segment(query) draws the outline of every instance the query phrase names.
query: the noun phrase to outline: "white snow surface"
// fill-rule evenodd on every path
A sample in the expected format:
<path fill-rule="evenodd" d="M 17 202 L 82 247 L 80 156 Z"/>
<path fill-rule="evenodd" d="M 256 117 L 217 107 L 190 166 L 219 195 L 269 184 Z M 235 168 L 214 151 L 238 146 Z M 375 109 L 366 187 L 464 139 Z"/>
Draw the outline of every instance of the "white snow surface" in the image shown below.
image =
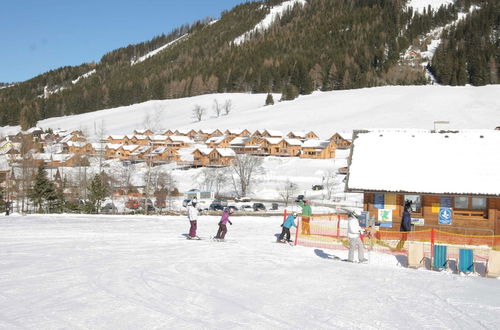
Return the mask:
<path fill-rule="evenodd" d="M 429 86 L 394 86 L 314 93 L 291 101 L 277 102 L 271 106 L 264 106 L 266 94 L 248 94 L 240 93 L 210 94 L 187 98 L 145 102 L 138 104 L 77 115 L 51 118 L 39 121 L 38 126 L 44 128 L 73 130 L 79 129 L 91 137 L 104 126 L 105 135 L 116 134 L 130 134 L 136 129 L 144 129 L 147 122 L 153 122 L 155 130 L 174 129 L 226 129 L 245 128 L 252 131 L 265 129 L 278 130 L 286 134 L 291 131 L 314 131 L 322 139 L 330 138 L 335 132 L 347 132 L 361 128 L 411 128 L 432 129 L 434 121 L 450 121 L 449 129 L 492 129 L 500 124 L 500 85 L 452 87 L 427 85 Z M 227 100 L 232 100 L 232 109 L 229 114 L 218 117 L 210 111 L 214 100 L 218 100 L 220 105 Z M 207 115 L 199 122 L 194 120 L 192 116 L 193 107 L 197 104 L 207 108 Z M 15 134 L 20 130 L 19 126 L 0 127 L 0 134 Z M 280 94 L 273 94 L 275 101 L 279 100 Z"/>
<path fill-rule="evenodd" d="M 430 6 L 433 10 L 435 10 L 439 9 L 439 7 L 443 5 L 447 5 L 451 4 L 455 2 L 454 0 L 409 0 L 407 4 L 407 7 L 413 7 L 414 11 L 421 13 Z"/>
<path fill-rule="evenodd" d="M 474 276 L 462 276 L 444 272 L 408 269 L 400 266 L 394 256 L 369 252 L 369 264 L 354 264 L 333 260 L 333 256 L 346 258 L 346 251 L 317 249 L 273 243 L 283 217 L 232 217 L 233 226 L 229 226 L 226 244 L 208 240 L 188 241 L 181 235 L 189 231 L 186 217 L 133 216 L 43 215 L 0 217 L 0 329 L 291 329 L 401 329 L 405 328 L 452 329 L 497 329 L 500 322 L 500 286 L 498 280 Z M 206 238 L 215 234 L 219 218 L 202 215 L 198 223 L 198 234 Z"/>
<path fill-rule="evenodd" d="M 285 12 L 291 9 L 297 4 L 305 5 L 307 1 L 303 0 L 288 0 L 290 1 L 285 1 L 278 5 L 271 8 L 269 12 L 264 19 L 260 22 L 251 30 L 236 38 L 233 42 L 234 44 L 239 45 L 243 43 L 250 38 L 254 33 L 266 31 L 273 23 L 273 22 Z"/>
<path fill-rule="evenodd" d="M 135 65 L 136 64 L 142 62 L 147 59 L 155 55 L 171 46 L 181 40 L 185 38 L 189 34 L 186 34 L 182 36 L 158 48 L 142 56 L 135 60 L 131 60 L 131 65 Z"/>

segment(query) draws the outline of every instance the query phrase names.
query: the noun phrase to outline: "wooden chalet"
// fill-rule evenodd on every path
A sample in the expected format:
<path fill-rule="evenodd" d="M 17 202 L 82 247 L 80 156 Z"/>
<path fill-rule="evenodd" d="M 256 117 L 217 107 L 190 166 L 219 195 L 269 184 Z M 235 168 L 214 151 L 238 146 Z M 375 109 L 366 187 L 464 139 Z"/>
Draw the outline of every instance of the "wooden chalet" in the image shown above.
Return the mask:
<path fill-rule="evenodd" d="M 139 146 L 141 147 L 137 148 L 132 152 L 128 154 L 128 159 L 132 161 L 136 161 L 147 160 L 147 159 L 146 155 L 149 154 L 152 148 L 149 146 Z"/>
<path fill-rule="evenodd" d="M 63 152 L 66 152 L 72 154 L 86 154 L 88 155 L 95 154 L 95 151 L 91 143 L 83 142 L 75 142 L 69 141 L 63 145 Z"/>
<path fill-rule="evenodd" d="M 338 149 L 346 149 L 350 148 L 351 144 L 351 141 L 343 137 L 338 133 L 336 133 L 329 139 L 332 141 L 334 141 Z"/>
<path fill-rule="evenodd" d="M 168 135 L 152 135 L 150 136 L 149 136 L 151 144 L 154 146 L 167 146 L 170 140 Z"/>
<path fill-rule="evenodd" d="M 136 135 L 154 135 L 154 132 L 150 129 L 137 129 L 132 132 Z"/>
<path fill-rule="evenodd" d="M 169 137 L 166 144 L 167 147 L 175 148 L 177 149 L 189 147 L 193 145 L 194 141 L 188 136 L 184 136 L 172 135 L 173 136 L 169 136 Z"/>
<path fill-rule="evenodd" d="M 106 142 L 110 144 L 124 144 L 127 137 L 126 135 L 110 135 L 106 138 Z"/>
<path fill-rule="evenodd" d="M 412 201 L 411 217 L 419 225 L 418 229 L 430 228 L 463 235 L 500 235 L 500 159 L 499 154 L 500 132 L 492 130 L 450 133 L 411 131 L 404 132 L 398 131 L 355 132 L 351 152 L 349 171 L 346 182 L 346 191 L 364 193 L 364 210 L 377 221 L 386 220 L 380 224 L 391 230 L 399 231 L 405 201 Z M 386 221 L 392 217 L 392 222 Z"/>
<path fill-rule="evenodd" d="M 291 157 L 295 157 L 300 156 L 302 143 L 300 140 L 296 139 L 272 138 L 264 138 L 263 141 L 262 148 L 265 153 L 272 156 Z"/>
<path fill-rule="evenodd" d="M 193 165 L 197 167 L 204 167 L 208 165 L 209 163 L 209 156 L 210 152 L 214 149 L 210 148 L 197 148 L 192 152 L 193 156 Z"/>
<path fill-rule="evenodd" d="M 122 160 L 129 160 L 130 158 L 130 154 L 131 154 L 139 148 L 142 147 L 139 145 L 123 145 L 119 147 L 115 154 L 115 156 L 116 156 Z"/>
<path fill-rule="evenodd" d="M 300 156 L 301 158 L 322 159 L 335 158 L 336 150 L 336 146 L 335 142 L 331 141 L 327 141 L 315 139 L 310 139 L 303 142 L 302 147 L 302 151 Z"/>
<path fill-rule="evenodd" d="M 166 163 L 175 162 L 179 162 L 180 158 L 180 157 L 176 149 L 162 146 L 161 147 L 157 147 L 151 150 L 151 152 L 146 155 L 145 156 L 146 159 L 154 164 Z"/>
<path fill-rule="evenodd" d="M 209 158 L 209 162 L 207 166 L 219 167 L 228 166 L 232 165 L 234 161 L 236 155 L 234 151 L 232 149 L 228 148 L 215 148 L 210 152 L 208 156 Z"/>
<path fill-rule="evenodd" d="M 205 143 L 207 147 L 212 148 L 226 148 L 230 146 L 230 143 L 233 139 L 233 137 L 225 135 L 221 135 L 223 136 L 218 136 L 212 137 L 206 140 Z"/>
<path fill-rule="evenodd" d="M 285 135 L 280 131 L 274 130 L 269 130 L 265 129 L 261 134 L 262 137 L 273 138 L 281 138 Z"/>
<path fill-rule="evenodd" d="M 247 149 L 246 142 L 247 141 L 251 138 L 249 137 L 235 137 L 230 141 L 229 146 L 235 153 L 240 154 L 247 153 Z"/>
<path fill-rule="evenodd" d="M 197 135 L 197 131 L 193 129 L 178 129 L 176 130 L 175 130 L 173 135 L 182 136 L 186 136 L 192 138 Z"/>
<path fill-rule="evenodd" d="M 166 136 L 174 135 L 174 131 L 170 130 L 172 129 L 168 129 L 164 131 L 163 130 L 163 135 L 168 135 Z"/>
<path fill-rule="evenodd" d="M 114 143 L 116 144 L 111 143 L 107 143 L 104 148 L 104 154 L 106 159 L 114 158 L 118 157 L 117 154 L 118 150 L 122 147 L 122 144 L 120 144 Z"/>
<path fill-rule="evenodd" d="M 252 136 L 245 141 L 244 152 L 245 153 L 255 155 L 266 155 L 266 153 L 263 148 L 263 145 L 265 145 L 265 142 L 263 138 L 256 136 Z"/>
<path fill-rule="evenodd" d="M 197 140 L 200 141 L 205 141 L 210 138 L 213 137 L 225 135 L 218 129 L 200 129 L 197 134 Z"/>
<path fill-rule="evenodd" d="M 226 129 L 228 130 L 224 131 L 224 135 L 232 137 L 247 137 L 251 135 L 250 131 L 246 129 Z"/>

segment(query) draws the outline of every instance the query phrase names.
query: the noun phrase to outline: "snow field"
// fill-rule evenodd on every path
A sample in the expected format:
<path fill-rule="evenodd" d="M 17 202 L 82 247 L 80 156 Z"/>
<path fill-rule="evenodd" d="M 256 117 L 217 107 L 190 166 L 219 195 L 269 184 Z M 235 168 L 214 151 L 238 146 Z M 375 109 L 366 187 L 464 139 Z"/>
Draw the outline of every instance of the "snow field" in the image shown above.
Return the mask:
<path fill-rule="evenodd" d="M 369 265 L 352 264 L 331 260 L 331 256 L 346 257 L 346 251 L 333 251 L 272 243 L 280 229 L 281 217 L 232 217 L 234 226 L 228 226 L 228 243 L 219 243 L 208 240 L 188 241 L 181 235 L 189 230 L 186 217 L 57 215 L 13 216 L 0 218 L 0 329 L 48 329 L 59 328 L 82 329 L 152 329 L 161 328 L 212 329 L 286 329 L 293 327 L 304 329 L 346 328 L 353 329 L 391 329 L 408 327 L 442 329 L 481 328 L 496 329 L 500 321 L 500 287 L 497 280 L 478 277 L 401 268 L 393 256 L 370 253 Z M 203 237 L 215 235 L 219 217 L 200 216 L 198 234 Z"/>

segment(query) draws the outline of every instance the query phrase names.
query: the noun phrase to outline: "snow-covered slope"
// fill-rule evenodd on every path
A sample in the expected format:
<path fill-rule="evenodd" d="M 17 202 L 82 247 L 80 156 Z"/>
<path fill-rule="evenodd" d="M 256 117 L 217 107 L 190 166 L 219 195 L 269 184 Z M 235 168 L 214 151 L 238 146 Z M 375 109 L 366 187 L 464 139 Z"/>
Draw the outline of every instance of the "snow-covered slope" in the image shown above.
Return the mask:
<path fill-rule="evenodd" d="M 132 133 L 134 129 L 143 128 L 148 125 L 158 129 L 177 128 L 219 128 L 275 129 L 287 133 L 292 130 L 313 130 L 322 138 L 328 138 L 337 131 L 348 131 L 361 128 L 411 128 L 432 129 L 434 121 L 450 121 L 450 129 L 492 129 L 500 124 L 500 84 L 481 87 L 407 86 L 396 86 L 325 92 L 316 92 L 311 95 L 298 97 L 295 101 L 277 102 L 272 106 L 264 106 L 266 94 L 210 94 L 188 98 L 147 102 L 139 104 L 72 116 L 52 118 L 40 121 L 38 125 L 44 128 L 82 129 L 89 135 L 95 134 L 95 129 L 103 125 L 107 134 L 123 134 Z M 213 100 L 218 100 L 220 105 L 227 100 L 232 100 L 233 110 L 227 115 L 216 117 L 212 109 Z M 196 104 L 206 107 L 207 113 L 200 122 L 194 120 L 192 110 Z M 0 135 L 18 131 L 20 127 L 2 127 Z M 274 95 L 275 102 L 279 100 L 280 95 Z"/>
<path fill-rule="evenodd" d="M 0 223 L 0 329 L 320 329 L 497 329 L 500 322 L 500 286 L 498 280 L 472 276 L 461 276 L 450 273 L 408 269 L 400 266 L 397 257 L 370 252 L 368 265 L 354 264 L 333 260 L 333 256 L 346 258 L 346 251 L 306 248 L 273 243 L 280 230 L 281 217 L 233 217 L 227 233 L 228 243 L 218 243 L 207 240 L 189 241 L 182 236 L 188 229 L 188 221 L 184 217 L 131 216 L 39 215 L 2 217 Z M 219 217 L 200 216 L 198 234 L 203 237 L 215 235 Z"/>
<path fill-rule="evenodd" d="M 188 36 L 188 34 L 186 34 L 182 36 L 158 48 L 142 56 L 137 59 L 131 60 L 131 65 L 134 65 L 143 61 L 151 57 L 168 48 L 174 44 L 182 40 Z"/>
<path fill-rule="evenodd" d="M 290 9 L 295 5 L 298 4 L 302 5 L 306 4 L 306 0 L 289 0 L 271 8 L 269 12 L 263 20 L 257 24 L 254 28 L 249 31 L 238 37 L 234 40 L 234 44 L 239 45 L 243 43 L 252 36 L 253 33 L 266 31 L 272 24 L 275 20 L 285 12 Z"/>
<path fill-rule="evenodd" d="M 408 7 L 413 7 L 414 10 L 421 13 L 426 9 L 430 7 L 433 10 L 438 10 L 440 6 L 445 5 L 445 6 L 451 4 L 455 2 L 454 0 L 409 0 L 407 4 Z"/>

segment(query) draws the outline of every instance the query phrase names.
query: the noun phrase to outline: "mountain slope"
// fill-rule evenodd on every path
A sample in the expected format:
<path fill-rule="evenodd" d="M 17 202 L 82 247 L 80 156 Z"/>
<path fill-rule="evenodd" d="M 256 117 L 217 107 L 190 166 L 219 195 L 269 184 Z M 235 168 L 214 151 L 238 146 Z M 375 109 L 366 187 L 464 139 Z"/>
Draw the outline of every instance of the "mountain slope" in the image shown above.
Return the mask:
<path fill-rule="evenodd" d="M 105 135 L 114 134 L 130 134 L 135 129 L 151 128 L 157 130 L 184 128 L 200 128 L 221 129 L 236 128 L 281 130 L 285 134 L 291 131 L 313 130 L 322 138 L 329 138 L 334 132 L 366 128 L 403 128 L 432 129 L 434 121 L 450 121 L 450 129 L 491 129 L 500 125 L 500 85 L 479 87 L 409 86 L 393 86 L 329 92 L 316 92 L 311 95 L 302 96 L 292 101 L 280 102 L 272 106 L 264 106 L 266 94 L 208 94 L 194 97 L 171 100 L 151 101 L 124 107 L 71 116 L 52 118 L 40 121 L 39 125 L 44 129 L 79 129 L 94 137 L 103 127 Z M 214 99 L 220 104 L 228 100 L 232 100 L 232 109 L 229 114 L 217 117 L 212 109 Z M 193 116 L 192 110 L 196 104 L 205 108 L 207 112 L 199 123 Z M 0 133 L 5 134 L 18 131 L 19 127 L 0 127 Z M 275 93 L 274 98 L 280 98 Z"/>
<path fill-rule="evenodd" d="M 23 128 L 33 126 L 37 120 L 56 116 L 69 115 L 133 104 L 155 99 L 166 99 L 220 92 L 246 92 L 261 93 L 286 91 L 285 98 L 293 98 L 298 93 L 305 95 L 319 89 L 324 91 L 390 85 L 427 84 L 427 78 L 422 67 L 400 62 L 400 58 L 412 43 L 430 30 L 456 20 L 458 13 L 469 9 L 472 4 L 477 4 L 479 13 L 486 3 L 496 3 L 500 0 L 458 0 L 455 4 L 427 10 L 414 10 L 409 6 L 416 1 L 370 0 L 333 0 L 295 1 L 268 0 L 244 3 L 225 13 L 216 21 L 205 20 L 177 29 L 168 35 L 156 38 L 149 42 L 120 49 L 107 54 L 96 64 L 87 64 L 72 69 L 66 81 L 53 72 L 0 91 L 0 125 L 20 123 Z M 497 71 L 490 69 L 490 78 L 478 80 L 470 78 L 471 82 L 481 85 L 495 82 Z M 70 82 L 94 69 L 96 73 L 74 84 Z M 46 89 L 59 92 L 42 97 Z M 244 42 L 234 42 L 243 36 Z M 498 59 L 488 64 L 494 67 Z M 489 57 L 492 51 L 487 46 Z"/>

